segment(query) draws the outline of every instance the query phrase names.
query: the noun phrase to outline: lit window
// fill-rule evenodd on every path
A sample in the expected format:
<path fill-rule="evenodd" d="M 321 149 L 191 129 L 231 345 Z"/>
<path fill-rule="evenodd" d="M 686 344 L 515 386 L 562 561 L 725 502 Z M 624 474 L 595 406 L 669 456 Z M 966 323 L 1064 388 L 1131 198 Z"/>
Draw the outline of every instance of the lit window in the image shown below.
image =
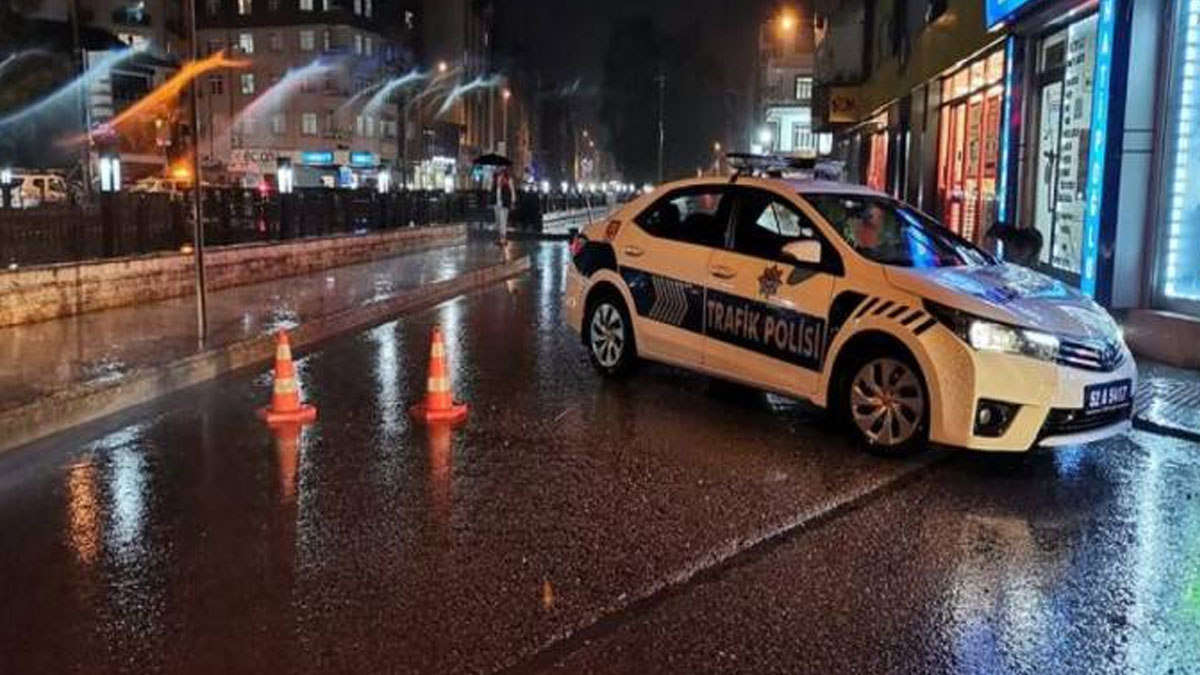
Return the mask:
<path fill-rule="evenodd" d="M 795 81 L 795 99 L 805 101 L 812 99 L 813 78 L 809 77 L 797 77 Z"/>
<path fill-rule="evenodd" d="M 303 113 L 302 118 L 302 134 L 308 136 L 316 136 L 318 133 L 318 117 L 316 113 Z"/>
<path fill-rule="evenodd" d="M 365 136 L 365 118 L 362 116 L 356 116 L 356 135 L 361 136 Z"/>
<path fill-rule="evenodd" d="M 255 92 L 255 77 L 253 73 L 244 73 L 240 75 L 241 81 L 241 91 L 243 95 L 253 95 Z"/>
<path fill-rule="evenodd" d="M 363 37 L 359 34 L 355 34 L 354 36 L 355 54 L 361 55 L 363 52 Z"/>
<path fill-rule="evenodd" d="M 364 13 L 366 17 L 371 18 L 373 13 L 372 0 L 364 0 Z"/>
<path fill-rule="evenodd" d="M 327 12 L 331 11 L 332 0 L 323 0 L 322 7 L 323 11 Z"/>
<path fill-rule="evenodd" d="M 272 132 L 276 135 L 284 135 L 286 132 L 287 123 L 285 114 L 281 113 L 278 113 L 272 116 L 271 124 Z"/>
<path fill-rule="evenodd" d="M 253 34 L 249 33 L 240 33 L 238 40 L 238 46 L 240 51 L 245 54 L 254 54 L 254 43 Z"/>
<path fill-rule="evenodd" d="M 371 117 L 367 117 L 365 121 L 366 121 L 366 134 L 365 134 L 367 138 L 373 138 L 375 134 L 375 119 Z"/>
<path fill-rule="evenodd" d="M 246 16 L 252 14 L 252 0 L 238 0 L 237 4 L 238 8 L 238 14 L 242 16 Z"/>
<path fill-rule="evenodd" d="M 299 42 L 301 51 L 310 52 L 315 50 L 315 34 L 313 30 L 301 30 L 299 33 Z"/>
<path fill-rule="evenodd" d="M 311 11 L 314 9 L 314 5 L 313 0 L 299 0 L 299 9 L 302 11 Z"/>
<path fill-rule="evenodd" d="M 327 52 L 331 51 L 332 47 L 332 35 L 330 30 L 327 29 L 322 31 L 322 46 L 323 50 Z"/>
<path fill-rule="evenodd" d="M 362 15 L 362 0 L 354 0 L 353 5 L 353 13 L 356 15 Z"/>

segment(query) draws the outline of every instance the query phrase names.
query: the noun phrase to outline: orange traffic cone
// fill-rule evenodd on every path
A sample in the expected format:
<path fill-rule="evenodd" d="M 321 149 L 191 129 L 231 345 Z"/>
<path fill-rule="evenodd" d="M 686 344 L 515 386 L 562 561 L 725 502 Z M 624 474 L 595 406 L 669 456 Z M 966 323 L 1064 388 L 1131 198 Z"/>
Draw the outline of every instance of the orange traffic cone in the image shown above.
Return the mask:
<path fill-rule="evenodd" d="M 275 369 L 273 393 L 271 405 L 259 411 L 259 415 L 270 425 L 287 424 L 301 424 L 310 423 L 316 419 L 317 411 L 314 406 L 301 404 L 299 384 L 295 376 L 290 347 L 286 332 L 280 330 L 277 340 Z"/>
<path fill-rule="evenodd" d="M 454 403 L 446 366 L 446 358 L 444 341 L 440 328 L 435 327 L 433 331 L 426 400 L 422 403 L 413 406 L 410 411 L 417 420 L 432 424 L 457 424 L 466 419 L 468 412 L 468 405 Z"/>

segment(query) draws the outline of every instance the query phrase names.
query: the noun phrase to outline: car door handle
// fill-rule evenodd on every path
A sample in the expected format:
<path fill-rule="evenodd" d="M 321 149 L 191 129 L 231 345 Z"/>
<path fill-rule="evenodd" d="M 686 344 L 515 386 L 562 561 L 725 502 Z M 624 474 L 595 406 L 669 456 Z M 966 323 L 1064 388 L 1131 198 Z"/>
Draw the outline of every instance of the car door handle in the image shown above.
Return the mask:
<path fill-rule="evenodd" d="M 644 250 L 640 247 L 629 245 L 624 248 L 623 251 L 627 256 L 634 257 L 640 257 L 644 254 Z"/>
<path fill-rule="evenodd" d="M 734 278 L 736 275 L 736 270 L 726 266 L 716 265 L 710 267 L 710 274 L 716 278 L 726 280 Z"/>

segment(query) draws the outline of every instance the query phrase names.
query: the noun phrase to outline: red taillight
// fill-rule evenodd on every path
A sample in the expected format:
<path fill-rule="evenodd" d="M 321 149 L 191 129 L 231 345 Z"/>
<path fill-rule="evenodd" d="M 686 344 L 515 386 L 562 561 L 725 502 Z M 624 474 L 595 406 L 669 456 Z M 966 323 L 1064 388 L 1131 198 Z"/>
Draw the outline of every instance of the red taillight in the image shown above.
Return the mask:
<path fill-rule="evenodd" d="M 587 238 L 583 234 L 578 234 L 570 241 L 570 252 L 572 257 L 578 256 L 587 242 Z"/>

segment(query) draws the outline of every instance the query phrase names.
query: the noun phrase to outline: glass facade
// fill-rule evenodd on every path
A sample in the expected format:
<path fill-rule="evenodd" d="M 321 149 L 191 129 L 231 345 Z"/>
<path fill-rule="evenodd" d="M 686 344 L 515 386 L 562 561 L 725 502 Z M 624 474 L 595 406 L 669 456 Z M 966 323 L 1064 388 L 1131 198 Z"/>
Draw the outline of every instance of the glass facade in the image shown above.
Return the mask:
<path fill-rule="evenodd" d="M 1200 310 L 1200 0 L 1178 0 L 1172 59 L 1172 95 L 1168 97 L 1166 145 L 1164 155 L 1164 200 L 1161 205 L 1156 293 L 1158 304 L 1173 306 L 1182 304 L 1192 311 Z"/>
<path fill-rule="evenodd" d="M 996 220 L 1000 146 L 1005 90 L 1005 51 L 1001 49 L 983 57 L 942 79 L 938 166 L 938 193 L 942 216 L 948 227 L 965 238 L 978 243 Z"/>

